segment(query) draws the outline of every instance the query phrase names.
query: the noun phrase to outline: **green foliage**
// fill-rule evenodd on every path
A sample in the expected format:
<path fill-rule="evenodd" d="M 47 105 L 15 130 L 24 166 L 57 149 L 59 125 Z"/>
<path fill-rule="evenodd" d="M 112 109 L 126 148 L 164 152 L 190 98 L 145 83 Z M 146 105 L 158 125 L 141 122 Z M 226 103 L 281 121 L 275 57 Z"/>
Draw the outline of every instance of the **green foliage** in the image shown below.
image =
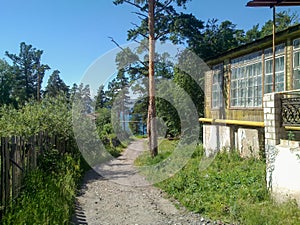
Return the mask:
<path fill-rule="evenodd" d="M 14 81 L 14 76 L 12 67 L 4 60 L 1 60 L 0 58 L 0 106 L 1 106 L 5 104 L 15 104 L 13 97 L 11 95 L 11 91 L 13 87 Z"/>
<path fill-rule="evenodd" d="M 4 106 L 0 108 L 0 136 L 10 136 L 15 135 L 24 137 L 28 138 L 40 132 L 47 132 L 51 136 L 58 136 L 64 140 L 68 140 L 73 137 L 72 128 L 72 116 L 70 112 L 69 105 L 65 96 L 57 96 L 56 98 L 48 97 L 44 99 L 39 103 L 33 101 L 27 104 L 23 107 L 19 109 L 16 109 L 11 106 Z"/>
<path fill-rule="evenodd" d="M 104 108 L 106 104 L 107 100 L 107 98 L 105 94 L 104 87 L 104 85 L 101 85 L 98 90 L 97 93 L 96 97 L 95 98 L 95 110 L 97 110 L 101 108 Z"/>
<path fill-rule="evenodd" d="M 7 57 L 11 59 L 13 64 L 13 72 L 15 77 L 14 84 L 11 91 L 13 97 L 18 105 L 22 106 L 23 105 L 32 98 L 37 99 L 37 97 L 41 93 L 37 93 L 38 89 L 41 85 L 45 72 L 51 68 L 45 64 L 41 64 L 41 57 L 43 53 L 43 50 L 38 50 L 31 45 L 27 45 L 24 41 L 20 45 L 20 50 L 19 54 L 12 54 L 6 51 L 5 53 Z"/>
<path fill-rule="evenodd" d="M 280 205 L 274 203 L 267 189 L 265 180 L 266 172 L 265 162 L 253 158 L 245 159 L 241 158 L 236 151 L 218 153 L 212 164 L 205 170 L 199 170 L 204 150 L 200 145 L 194 153 L 186 166 L 181 171 L 171 178 L 156 185 L 161 188 L 171 196 L 177 199 L 190 210 L 212 219 L 251 225 L 264 224 L 272 225 L 279 224 L 299 224 L 300 212 L 295 202 L 290 202 Z M 155 158 L 155 162 L 150 156 L 143 155 L 137 159 L 136 164 L 140 166 L 158 163 Z M 166 153 L 161 153 L 160 160 L 163 160 L 171 154 L 174 147 L 172 142 L 164 142 L 167 147 Z"/>
<path fill-rule="evenodd" d="M 291 141 L 295 140 L 295 134 L 291 131 L 289 131 L 287 135 L 288 136 L 288 140 Z"/>
<path fill-rule="evenodd" d="M 60 152 L 55 149 L 51 149 L 51 145 L 38 159 L 38 167 L 33 171 L 28 171 L 25 176 L 20 196 L 11 202 L 11 206 L 8 210 L 3 219 L 3 224 L 68 224 L 73 207 L 76 187 L 83 170 L 90 169 L 89 168 L 78 151 L 74 139 L 72 124 L 72 117 L 67 99 L 65 95 L 55 97 L 55 98 L 48 96 L 40 102 L 31 101 L 24 106 L 18 109 L 5 105 L 0 108 L 0 136 L 6 137 L 16 135 L 24 138 L 28 138 L 41 132 L 45 132 L 51 137 L 55 136 L 62 141 L 68 141 L 68 146 L 67 153 Z"/>
<path fill-rule="evenodd" d="M 96 113 L 97 113 L 96 123 L 97 131 L 98 134 L 101 140 L 105 147 L 112 156 L 116 157 L 120 156 L 121 153 L 124 147 L 126 147 L 127 142 L 126 141 L 121 143 L 118 139 L 114 131 L 111 121 L 111 110 L 107 108 L 99 108 Z"/>
<path fill-rule="evenodd" d="M 247 43 L 254 41 L 269 35 L 272 35 L 273 31 L 273 22 L 272 20 L 268 20 L 259 30 L 259 24 L 256 25 L 252 28 L 246 32 L 246 34 L 244 38 L 244 42 Z M 299 23 L 299 19 L 297 13 L 293 12 L 289 10 L 286 10 L 276 13 L 276 31 L 278 32 L 288 28 L 290 26 L 295 25 Z"/>
<path fill-rule="evenodd" d="M 75 192 L 79 179 L 81 176 L 82 172 L 80 168 L 80 161 L 78 156 L 64 155 L 64 156 L 56 154 L 54 149 L 51 155 L 46 156 L 41 160 L 48 165 L 41 164 L 41 167 L 29 173 L 25 178 L 25 185 L 20 197 L 13 202 L 12 206 L 5 215 L 2 222 L 4 224 L 68 224 L 73 211 Z M 52 163 L 56 163 L 54 168 Z"/>
<path fill-rule="evenodd" d="M 59 70 L 55 70 L 49 77 L 47 85 L 45 89 L 45 95 L 52 96 L 50 97 L 55 97 L 62 94 L 69 96 L 69 88 L 59 76 L 60 72 Z"/>
<path fill-rule="evenodd" d="M 259 24 L 255 24 L 257 25 L 254 25 L 251 29 L 246 32 L 245 38 L 245 42 L 248 43 L 252 42 L 259 39 L 260 37 L 261 39 L 261 31 L 259 29 Z"/>
<path fill-rule="evenodd" d="M 287 28 L 292 25 L 298 24 L 299 23 L 299 19 L 297 14 L 294 12 L 293 14 L 290 10 L 286 11 L 287 10 L 280 12 L 276 13 L 276 31 L 278 32 L 283 30 Z M 268 20 L 263 26 L 261 30 L 261 37 L 264 37 L 268 35 L 271 35 L 273 31 L 273 22 L 272 20 Z"/>
<path fill-rule="evenodd" d="M 200 34 L 200 31 L 203 27 L 203 22 L 195 18 L 192 14 L 178 13 L 175 8 L 181 7 L 185 8 L 185 4 L 190 0 L 175 0 L 169 1 L 161 0 L 157 0 L 155 6 L 155 39 L 163 41 L 169 40 L 175 43 L 182 43 L 188 38 L 194 35 Z M 148 36 L 148 20 L 147 16 L 148 12 L 148 1 L 141 1 L 131 0 L 129 1 L 119 0 L 112 1 L 117 5 L 126 3 L 135 6 L 138 11 L 139 15 L 144 15 L 143 17 L 141 16 L 141 21 L 140 25 L 133 28 L 128 31 L 128 40 L 136 40 L 139 36 L 143 39 Z"/>
<path fill-rule="evenodd" d="M 207 23 L 201 35 L 195 36 L 188 41 L 189 45 L 189 48 L 193 51 L 204 60 L 211 58 L 219 54 L 228 50 L 236 47 L 243 43 L 244 30 L 237 29 L 237 25 L 227 20 L 219 23 L 217 19 L 210 19 Z"/>

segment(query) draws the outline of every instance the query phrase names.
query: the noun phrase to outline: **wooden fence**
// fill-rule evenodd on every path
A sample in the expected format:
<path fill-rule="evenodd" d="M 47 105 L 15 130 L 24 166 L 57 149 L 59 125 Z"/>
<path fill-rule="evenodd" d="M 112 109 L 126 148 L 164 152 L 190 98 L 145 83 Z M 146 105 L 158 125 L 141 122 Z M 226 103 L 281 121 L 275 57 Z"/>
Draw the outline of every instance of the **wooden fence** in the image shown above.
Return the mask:
<path fill-rule="evenodd" d="M 58 150 L 63 153 L 67 150 L 68 146 L 68 142 L 60 140 L 56 137 L 51 137 L 46 133 L 39 133 L 39 134 L 27 139 L 25 138 L 13 136 L 14 137 L 0 137 L 0 148 L 1 152 L 0 157 L 0 163 L 1 169 L 0 173 L 1 179 L 1 185 L 0 190 L 1 194 L 0 199 L 0 220 L 2 215 L 5 210 L 19 194 L 23 184 L 24 175 L 29 171 L 33 170 L 37 166 L 38 162 L 38 157 L 45 152 L 50 149 L 54 148 Z"/>

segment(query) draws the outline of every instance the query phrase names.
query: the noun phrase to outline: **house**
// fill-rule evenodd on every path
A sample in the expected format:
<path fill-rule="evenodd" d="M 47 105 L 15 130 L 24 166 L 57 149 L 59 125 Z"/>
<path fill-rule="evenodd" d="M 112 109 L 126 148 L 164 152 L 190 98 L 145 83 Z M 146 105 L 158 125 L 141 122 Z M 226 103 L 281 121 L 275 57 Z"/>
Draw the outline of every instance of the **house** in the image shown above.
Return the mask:
<path fill-rule="evenodd" d="M 275 93 L 272 93 L 273 83 L 273 61 L 272 36 L 268 36 L 253 42 L 228 51 L 214 58 L 207 61 L 208 66 L 212 69 L 205 74 L 205 117 L 200 119 L 203 124 L 203 143 L 209 154 L 214 151 L 224 148 L 235 148 L 239 150 L 242 156 L 253 155 L 257 157 L 266 154 L 266 145 L 278 145 L 281 139 L 287 139 L 289 135 L 293 132 L 293 139 L 300 139 L 299 135 L 300 119 L 300 79 L 300 25 L 296 25 L 276 34 L 275 85 Z"/>

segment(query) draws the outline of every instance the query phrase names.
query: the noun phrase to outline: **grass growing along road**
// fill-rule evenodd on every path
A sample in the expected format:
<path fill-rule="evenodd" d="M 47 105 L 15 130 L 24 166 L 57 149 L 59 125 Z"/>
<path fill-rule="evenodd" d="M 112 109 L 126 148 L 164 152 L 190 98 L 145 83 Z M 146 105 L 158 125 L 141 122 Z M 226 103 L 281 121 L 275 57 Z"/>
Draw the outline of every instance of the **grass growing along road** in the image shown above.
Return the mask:
<path fill-rule="evenodd" d="M 228 152 L 218 153 L 212 164 L 204 171 L 199 171 L 199 165 L 204 151 L 202 147 L 198 146 L 188 163 L 181 171 L 171 178 L 156 184 L 160 188 L 167 192 L 170 196 L 180 201 L 180 203 L 190 210 L 201 214 L 211 219 L 250 225 L 269 225 L 286 224 L 295 225 L 300 224 L 300 211 L 297 205 L 294 201 L 279 205 L 274 203 L 266 186 L 265 175 L 266 170 L 264 161 L 252 158 L 246 159 L 241 158 L 236 151 Z M 153 159 L 146 153 L 138 158 L 135 163 L 140 166 L 155 164 L 171 155 L 174 148 L 178 142 L 164 140 L 162 143 L 158 157 Z"/>

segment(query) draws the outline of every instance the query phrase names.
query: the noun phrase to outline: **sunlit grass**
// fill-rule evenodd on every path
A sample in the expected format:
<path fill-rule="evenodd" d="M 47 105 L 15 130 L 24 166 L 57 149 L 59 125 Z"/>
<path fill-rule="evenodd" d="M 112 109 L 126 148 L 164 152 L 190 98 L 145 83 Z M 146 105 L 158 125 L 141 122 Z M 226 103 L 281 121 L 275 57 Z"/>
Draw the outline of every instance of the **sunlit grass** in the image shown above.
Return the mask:
<path fill-rule="evenodd" d="M 237 223 L 255 225 L 300 224 L 300 211 L 296 203 L 292 201 L 281 205 L 274 203 L 266 186 L 265 175 L 266 177 L 266 169 L 265 162 L 254 158 L 242 159 L 236 151 L 219 153 L 210 166 L 206 170 L 200 171 L 200 164 L 204 149 L 199 145 L 191 158 L 185 167 L 172 177 L 155 185 L 167 192 L 170 196 L 178 200 L 191 211 L 196 212 L 211 219 Z M 147 154 L 141 155 L 136 161 L 136 165 L 143 166 L 156 164 L 166 159 L 171 155 L 176 143 L 165 140 L 161 146 L 159 156 L 153 159 Z M 151 177 L 153 174 L 144 174 Z"/>

